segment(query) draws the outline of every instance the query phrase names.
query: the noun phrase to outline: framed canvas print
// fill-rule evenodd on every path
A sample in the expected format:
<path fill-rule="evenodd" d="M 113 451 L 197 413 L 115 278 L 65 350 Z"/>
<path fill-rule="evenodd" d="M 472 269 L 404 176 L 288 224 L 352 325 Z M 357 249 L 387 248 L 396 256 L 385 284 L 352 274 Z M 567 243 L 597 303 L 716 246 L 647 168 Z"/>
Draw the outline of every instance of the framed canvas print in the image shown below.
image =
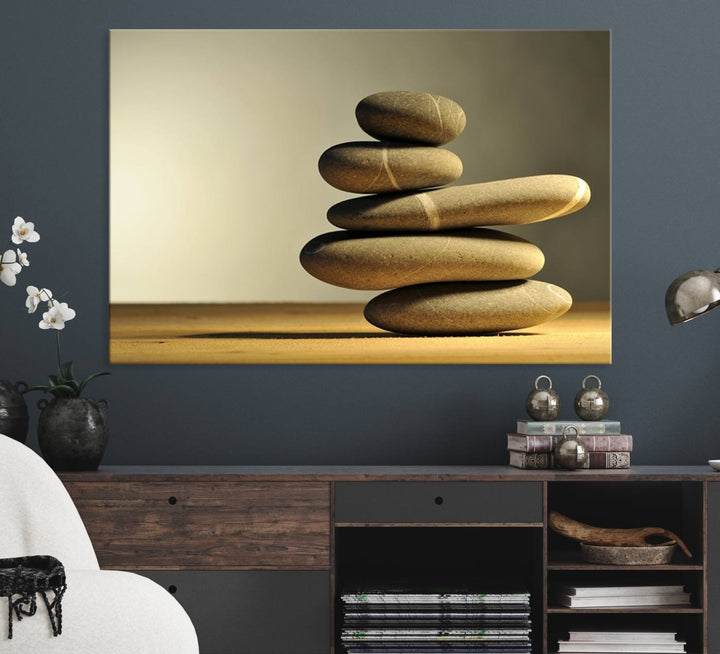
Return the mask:
<path fill-rule="evenodd" d="M 110 54 L 110 360 L 115 363 L 611 363 L 610 260 L 610 33 L 606 31 L 354 30 L 112 30 Z"/>

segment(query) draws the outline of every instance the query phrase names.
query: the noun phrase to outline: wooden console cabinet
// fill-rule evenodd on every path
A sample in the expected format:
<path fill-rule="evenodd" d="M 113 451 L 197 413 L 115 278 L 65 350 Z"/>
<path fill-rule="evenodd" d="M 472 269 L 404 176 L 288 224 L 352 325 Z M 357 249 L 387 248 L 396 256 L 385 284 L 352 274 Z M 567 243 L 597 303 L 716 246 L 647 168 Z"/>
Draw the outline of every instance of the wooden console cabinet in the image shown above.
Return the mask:
<path fill-rule="evenodd" d="M 97 472 L 60 474 L 83 518 L 103 568 L 133 570 L 161 582 L 184 605 L 197 627 L 202 654 L 246 653 L 251 654 L 341 654 L 339 595 L 343 586 L 356 580 L 377 581 L 390 576 L 481 579 L 499 571 L 511 582 L 520 582 L 531 591 L 534 654 L 554 653 L 558 639 L 573 626 L 675 628 L 687 641 L 689 654 L 720 654 L 720 482 L 720 474 L 703 467 L 642 467 L 609 471 L 523 471 L 507 467 L 215 467 L 106 467 Z M 664 526 L 678 533 L 691 548 L 691 560 L 681 554 L 666 566 L 602 566 L 582 562 L 576 545 L 549 531 L 546 518 L 552 508 L 588 523 L 610 526 Z M 684 584 L 691 593 L 692 606 L 625 609 L 570 609 L 552 605 L 548 589 L 555 581 L 600 583 L 612 579 L 622 582 Z"/>

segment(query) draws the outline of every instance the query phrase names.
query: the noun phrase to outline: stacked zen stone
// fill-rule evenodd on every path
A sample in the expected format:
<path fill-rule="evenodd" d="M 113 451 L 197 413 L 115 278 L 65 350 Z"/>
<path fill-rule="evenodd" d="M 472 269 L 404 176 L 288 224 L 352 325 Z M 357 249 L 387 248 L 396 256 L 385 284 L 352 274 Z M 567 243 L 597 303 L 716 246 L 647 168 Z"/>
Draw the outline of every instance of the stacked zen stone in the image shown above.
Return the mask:
<path fill-rule="evenodd" d="M 428 335 L 493 333 L 533 326 L 559 317 L 569 309 L 573 300 L 566 290 L 546 282 L 527 280 L 542 269 L 545 259 L 539 247 L 517 236 L 477 226 L 527 224 L 566 215 L 582 208 L 590 200 L 590 188 L 581 178 L 565 175 L 545 175 L 426 190 L 450 183 L 462 174 L 462 162 L 454 153 L 440 147 L 457 137 L 465 127 L 465 112 L 456 102 L 442 96 L 412 92 L 381 92 L 362 99 L 355 111 L 360 128 L 379 141 L 341 143 L 328 149 L 319 159 L 319 172 L 328 183 L 341 190 L 374 195 L 346 200 L 329 208 L 328 222 L 347 231 L 328 232 L 311 240 L 301 251 L 300 262 L 307 272 L 325 282 L 350 289 L 369 290 L 395 289 L 373 298 L 364 309 L 365 318 L 375 326 L 393 332 Z"/>

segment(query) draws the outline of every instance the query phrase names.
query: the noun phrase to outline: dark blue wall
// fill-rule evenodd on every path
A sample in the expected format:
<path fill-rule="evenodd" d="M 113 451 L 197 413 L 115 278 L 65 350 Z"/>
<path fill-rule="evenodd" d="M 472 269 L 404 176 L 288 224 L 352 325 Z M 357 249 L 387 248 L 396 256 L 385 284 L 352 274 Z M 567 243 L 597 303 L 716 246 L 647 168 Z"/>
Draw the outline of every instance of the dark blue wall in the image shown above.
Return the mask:
<path fill-rule="evenodd" d="M 63 335 L 65 357 L 76 359 L 80 374 L 107 367 L 108 327 L 108 28 L 373 28 L 612 29 L 613 61 L 613 366 L 114 366 L 111 377 L 97 380 L 90 394 L 110 400 L 112 437 L 105 463 L 363 464 L 438 463 L 505 463 L 504 434 L 522 413 L 524 398 L 537 374 L 550 373 L 569 409 L 582 377 L 598 372 L 612 401 L 612 412 L 636 438 L 635 463 L 700 463 L 720 456 L 720 313 L 671 330 L 664 317 L 663 292 L 674 276 L 692 268 L 720 266 L 720 148 L 718 143 L 720 3 L 671 0 L 565 1 L 323 1 L 301 2 L 270 0 L 255 4 L 229 0 L 4 0 L 0 6 L 0 234 L 17 214 L 36 220 L 43 239 L 29 251 L 32 265 L 15 288 L 0 287 L 0 377 L 38 382 L 54 367 L 54 340 L 23 309 L 25 284 L 40 282 L 66 295 L 79 314 Z"/>

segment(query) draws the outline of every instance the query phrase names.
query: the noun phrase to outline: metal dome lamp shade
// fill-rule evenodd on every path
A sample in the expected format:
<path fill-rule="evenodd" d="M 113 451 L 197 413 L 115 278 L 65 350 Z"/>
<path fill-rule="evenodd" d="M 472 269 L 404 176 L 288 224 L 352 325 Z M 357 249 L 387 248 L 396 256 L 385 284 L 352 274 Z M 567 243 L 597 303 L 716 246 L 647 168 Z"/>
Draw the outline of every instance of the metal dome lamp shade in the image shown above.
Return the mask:
<path fill-rule="evenodd" d="M 703 270 L 694 270 L 680 276 L 671 283 L 667 290 L 665 300 L 665 307 L 669 322 L 673 325 L 684 323 L 706 313 L 720 304 L 720 269 L 715 271 Z"/>

